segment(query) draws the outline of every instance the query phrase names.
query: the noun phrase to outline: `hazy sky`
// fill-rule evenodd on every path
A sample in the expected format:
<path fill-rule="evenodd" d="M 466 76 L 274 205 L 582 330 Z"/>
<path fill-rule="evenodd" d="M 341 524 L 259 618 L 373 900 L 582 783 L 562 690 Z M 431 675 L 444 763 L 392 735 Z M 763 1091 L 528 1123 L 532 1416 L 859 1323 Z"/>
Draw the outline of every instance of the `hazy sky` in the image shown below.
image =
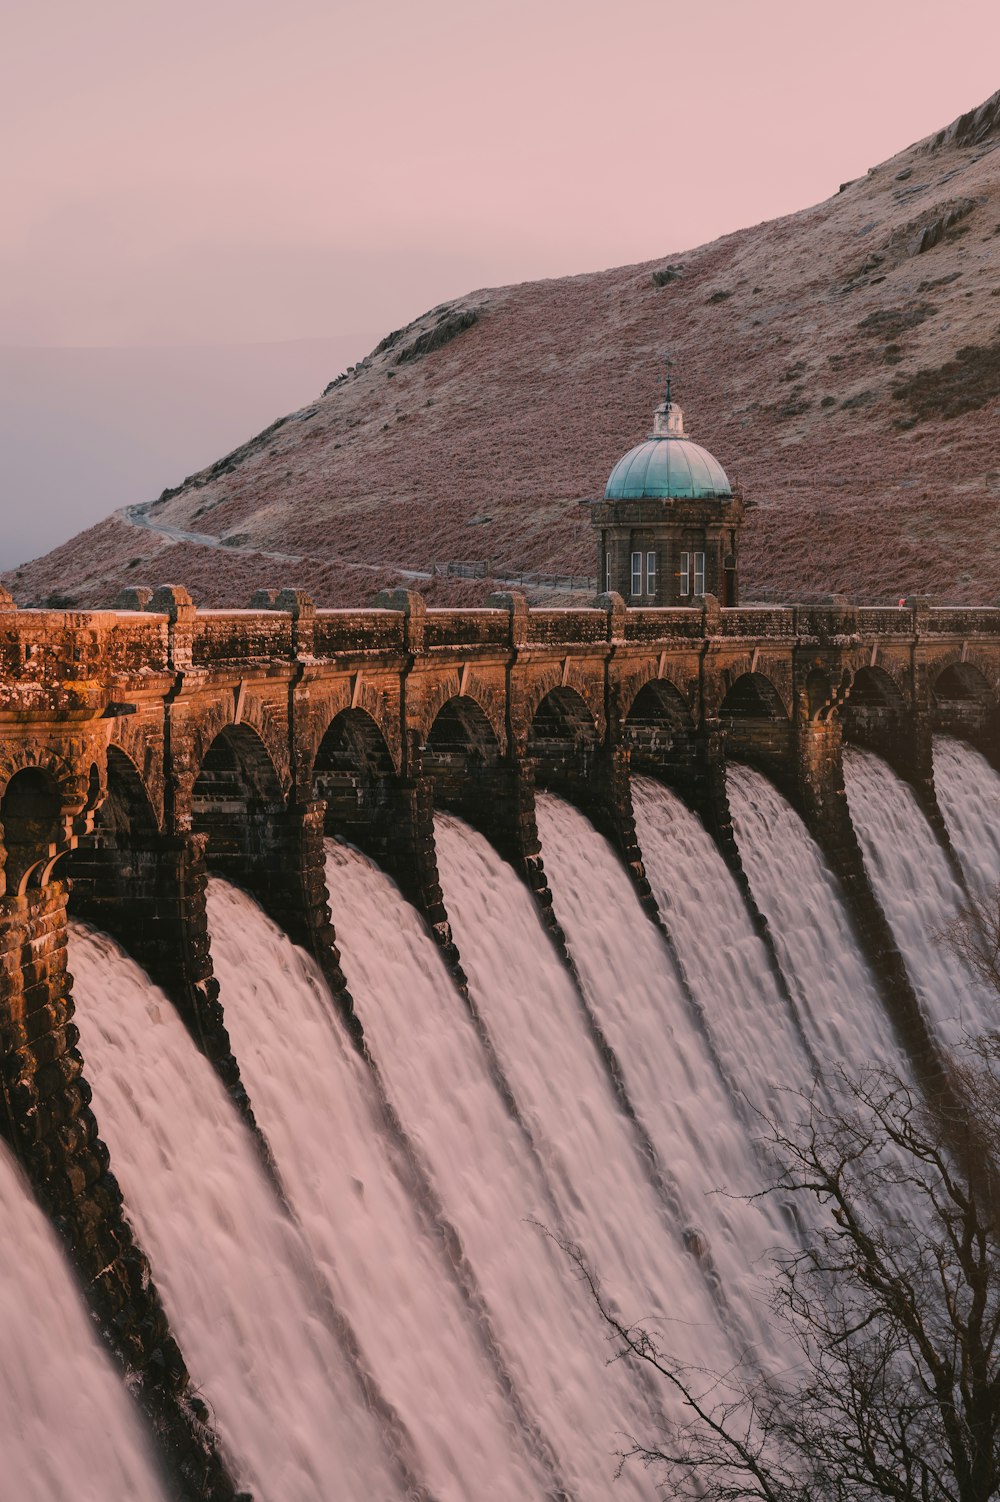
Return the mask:
<path fill-rule="evenodd" d="M 993 0 L 688 0 L 366 0 L 36 0 L 6 6 L 0 69 L 0 132 L 5 143 L 0 227 L 0 345 L 151 345 L 298 339 L 389 328 L 470 287 L 600 267 L 666 254 L 827 196 L 839 184 L 979 102 L 1000 84 L 1000 6 Z"/>

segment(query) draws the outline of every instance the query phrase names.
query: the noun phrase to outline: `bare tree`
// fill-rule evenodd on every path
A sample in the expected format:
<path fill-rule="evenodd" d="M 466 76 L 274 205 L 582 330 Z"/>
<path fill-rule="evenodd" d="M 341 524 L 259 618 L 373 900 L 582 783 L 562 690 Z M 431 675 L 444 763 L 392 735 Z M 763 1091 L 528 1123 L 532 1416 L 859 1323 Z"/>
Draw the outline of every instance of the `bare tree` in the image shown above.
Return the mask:
<path fill-rule="evenodd" d="M 870 1068 L 859 1081 L 837 1073 L 802 1100 L 796 1126 L 766 1126 L 776 1165 L 771 1192 L 811 1202 L 802 1246 L 775 1255 L 771 1281 L 774 1321 L 791 1354 L 780 1375 L 765 1375 L 748 1359 L 728 1373 L 708 1373 L 673 1361 L 650 1323 L 625 1324 L 578 1247 L 563 1242 L 611 1334 L 616 1356 L 646 1364 L 676 1391 L 680 1416 L 667 1433 L 631 1438 L 620 1458 L 652 1465 L 669 1493 L 717 1502 L 861 1502 L 880 1497 L 902 1502 L 985 1502 L 1000 1492 L 1000 1240 L 998 1236 L 996 1150 L 1000 1137 L 1000 1040 L 992 1036 L 970 1045 L 954 1060 L 950 1087 L 930 1106 L 918 1089 L 888 1069 Z"/>

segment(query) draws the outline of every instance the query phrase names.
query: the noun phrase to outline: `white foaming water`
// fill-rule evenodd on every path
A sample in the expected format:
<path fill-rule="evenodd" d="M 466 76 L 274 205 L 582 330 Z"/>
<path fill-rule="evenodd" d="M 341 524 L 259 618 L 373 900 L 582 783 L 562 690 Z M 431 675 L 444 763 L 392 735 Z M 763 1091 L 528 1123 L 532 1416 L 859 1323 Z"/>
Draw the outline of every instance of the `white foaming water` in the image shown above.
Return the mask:
<path fill-rule="evenodd" d="M 435 819 L 435 835 L 446 904 L 471 990 L 559 1200 L 564 1224 L 602 1279 L 607 1294 L 627 1319 L 639 1317 L 652 1324 L 675 1359 L 706 1370 L 727 1371 L 735 1358 L 697 1260 L 695 1240 L 689 1253 L 683 1246 L 684 1225 L 671 1220 L 643 1168 L 631 1126 L 619 1108 L 570 978 L 541 926 L 530 892 L 484 838 L 452 815 Z M 662 1393 L 665 1408 L 675 1401 L 671 1392 Z"/>
<path fill-rule="evenodd" d="M 443 1228 L 431 1227 L 395 1143 L 389 1139 L 371 1075 L 336 1016 L 333 1001 L 315 965 L 274 926 L 247 895 L 215 879 L 208 890 L 213 953 L 231 1036 L 258 1120 L 267 1135 L 303 1233 L 340 1306 L 350 1318 L 368 1368 L 411 1435 L 423 1478 L 439 1502 L 467 1502 L 471 1498 L 539 1502 L 550 1490 L 549 1479 L 531 1458 L 486 1351 L 482 1333 L 462 1302 L 456 1275 L 449 1272 L 450 1247 Z M 394 998 L 399 1007 L 416 1009 L 420 1003 L 408 978 L 402 977 Z M 425 1089 L 453 1090 L 457 1083 L 441 1072 Z M 338 1486 L 337 1493 L 365 1502 L 371 1493 Z M 383 918 L 367 940 L 373 948 L 383 944 Z"/>
<path fill-rule="evenodd" d="M 327 878 L 344 970 L 372 1051 L 405 1128 L 431 1166 L 436 1185 L 480 1281 L 518 1385 L 557 1455 L 560 1477 L 578 1502 L 604 1502 L 611 1492 L 620 1434 L 641 1423 L 646 1401 L 623 1362 L 607 1367 L 608 1344 L 579 1281 L 569 1276 L 565 1258 L 528 1218 L 558 1231 L 542 1171 L 491 1079 L 483 1044 L 425 926 L 388 877 L 356 850 L 328 843 Z M 648 1481 L 638 1468 L 629 1468 L 612 1490 L 624 1499 L 649 1496 Z M 478 1495 L 495 1495 L 487 1477 Z"/>
<path fill-rule="evenodd" d="M 741 858 L 757 904 L 768 921 L 783 971 L 815 1054 L 823 1066 L 839 1065 L 853 1071 L 872 1063 L 905 1070 L 902 1055 L 842 903 L 838 886 L 801 819 L 767 778 L 751 767 L 730 763 L 726 771 L 727 792 Z"/>
<path fill-rule="evenodd" d="M 621 1066 L 628 1095 L 676 1189 L 682 1222 L 696 1227 L 729 1301 L 760 1342 L 767 1333 L 752 1321 L 765 1305 L 757 1270 L 771 1248 L 787 1239 L 789 1231 L 774 1200 L 749 1203 L 738 1197 L 756 1193 L 761 1188 L 761 1166 L 748 1137 L 747 1127 L 716 1071 L 694 1008 L 686 998 L 663 937 L 648 919 L 614 850 L 578 810 L 548 793 L 537 798 L 537 823 L 556 913 L 591 1007 Z"/>
<path fill-rule="evenodd" d="M 970 886 L 981 896 L 991 895 L 1000 880 L 1000 777 L 983 755 L 966 742 L 937 735 L 933 743 L 933 754 L 935 789 L 951 840 Z"/>
<path fill-rule="evenodd" d="M 647 876 L 697 1003 L 701 1007 L 714 1048 L 735 1088 L 743 1091 L 753 1107 L 772 1119 L 783 1119 L 792 1107 L 785 1092 L 788 1087 L 805 1088 L 813 1077 L 816 1063 L 809 1055 L 795 1019 L 779 989 L 765 945 L 757 935 L 736 883 L 708 832 L 680 798 L 652 779 L 637 777 L 632 784 L 636 828 Z"/>
<path fill-rule="evenodd" d="M 936 1026 L 945 1042 L 958 1042 L 967 1032 L 978 1033 L 996 1025 L 997 1003 L 973 977 L 947 945 L 942 935 L 966 900 L 912 790 L 874 753 L 847 746 L 844 750 L 845 783 L 853 824 L 861 842 L 867 871 L 905 960 L 909 974 L 930 1021 Z"/>
<path fill-rule="evenodd" d="M 126 1498 L 131 1502 L 165 1502 L 138 1420 L 120 1378 L 99 1346 L 54 1233 L 30 1196 L 4 1144 L 0 1143 L 0 1221 L 3 1227 L 0 1272 L 0 1491 L 5 1502 L 102 1502 Z"/>
<path fill-rule="evenodd" d="M 199 1054 L 169 1001 L 108 937 L 71 924 L 70 953 L 83 1040 L 97 1112 L 125 1198 L 196 1386 L 214 1409 L 219 1430 L 242 1481 L 263 1501 L 324 1502 L 334 1489 L 351 1499 L 396 1497 L 376 1430 L 325 1320 L 307 1257 L 260 1168 L 248 1134 L 209 1063 Z M 103 1498 L 132 1495 L 109 1488 Z"/>

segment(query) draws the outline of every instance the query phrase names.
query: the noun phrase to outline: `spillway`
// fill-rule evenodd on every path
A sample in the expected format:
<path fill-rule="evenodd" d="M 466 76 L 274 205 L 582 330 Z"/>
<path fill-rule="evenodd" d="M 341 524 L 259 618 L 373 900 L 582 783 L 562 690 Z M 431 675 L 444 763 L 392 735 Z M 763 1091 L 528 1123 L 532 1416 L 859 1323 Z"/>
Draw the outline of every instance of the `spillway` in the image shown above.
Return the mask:
<path fill-rule="evenodd" d="M 488 1496 L 501 1502 L 544 1498 L 559 1491 L 548 1458 L 519 1421 L 507 1384 L 514 1374 L 497 1371 L 495 1351 L 472 1306 L 460 1252 L 425 1193 L 398 1133 L 391 1131 L 372 1074 L 350 1043 L 317 967 L 270 923 L 247 895 L 215 880 L 208 893 L 213 950 L 230 1032 L 257 1117 L 270 1143 L 291 1204 L 316 1264 L 355 1333 L 360 1359 L 402 1434 L 412 1446 L 408 1466 L 439 1502 Z M 403 1027 L 419 1025 L 417 984 L 404 974 L 393 985 L 392 1004 L 401 1010 Z M 441 1069 L 426 1090 L 452 1091 L 457 1084 Z M 381 946 L 381 923 L 364 943 Z M 371 1492 L 344 1487 L 346 1496 L 367 1497 Z M 467 1193 L 485 1192 L 471 1181 Z"/>
<path fill-rule="evenodd" d="M 32 1200 L 4 1144 L 0 1143 L 0 1221 L 3 1227 L 0 1272 L 0 1495 L 13 1502 L 49 1502 L 65 1498 L 94 1502 L 128 1498 L 132 1502 L 165 1502 L 139 1423 L 119 1375 L 100 1348 L 56 1236 Z"/>
<path fill-rule="evenodd" d="M 981 753 L 967 743 L 950 737 L 936 736 L 933 743 L 933 762 L 936 793 L 952 842 L 971 888 L 982 897 L 990 896 L 1000 880 L 1000 776 Z"/>
<path fill-rule="evenodd" d="M 893 771 L 882 758 L 871 752 L 847 746 L 844 751 L 845 784 L 853 823 L 860 840 L 869 877 L 889 921 L 926 1014 L 945 1043 L 955 1043 L 968 1033 L 978 1034 L 996 1025 L 997 1001 L 970 973 L 945 942 L 946 929 L 966 900 L 912 790 Z"/>
<path fill-rule="evenodd" d="M 813 1077 L 819 1062 L 811 1052 L 801 1025 L 776 977 L 767 948 L 756 933 L 747 908 L 731 874 L 709 834 L 680 798 L 652 779 L 640 777 L 633 782 L 635 824 L 647 875 L 712 1044 L 735 1098 L 744 1094 L 753 1107 L 771 1119 L 780 1119 L 791 1107 L 783 1087 L 804 1087 Z"/>
<path fill-rule="evenodd" d="M 822 1066 L 840 1065 L 854 1071 L 877 1061 L 898 1069 L 906 1067 L 873 977 L 864 960 L 835 881 L 800 817 L 765 776 L 744 764 L 729 763 L 726 773 L 727 792 L 739 851 L 756 903 L 768 921 L 782 969 L 813 1051 Z"/>
<path fill-rule="evenodd" d="M 625 871 L 609 844 L 576 808 L 548 793 L 537 799 L 538 826 L 556 914 L 565 933 L 589 1005 L 618 1060 L 629 1099 L 650 1136 L 657 1159 L 670 1179 L 671 1216 L 686 1229 L 717 1289 L 719 1320 L 733 1324 L 733 1334 L 764 1346 L 768 1332 L 753 1319 L 764 1305 L 756 1274 L 771 1248 L 789 1235 L 775 1201 L 745 1202 L 761 1188 L 761 1164 L 752 1147 L 746 1121 L 715 1070 L 699 1014 L 688 998 L 665 941 L 643 911 Z"/>
<path fill-rule="evenodd" d="M 699 1256 L 703 1244 L 690 1223 L 671 1217 L 654 1182 L 629 1117 L 617 1093 L 570 976 L 541 925 L 530 891 L 480 834 L 452 815 L 435 818 L 435 835 L 443 891 L 471 993 L 557 1198 L 563 1226 L 601 1277 L 606 1293 L 627 1318 L 652 1319 L 664 1342 L 680 1361 L 724 1371 L 744 1348 L 733 1343 L 723 1325 Z"/>
<path fill-rule="evenodd" d="M 330 843 L 326 871 L 344 970 L 370 1047 L 404 1126 L 429 1164 L 439 1193 L 480 1281 L 520 1390 L 552 1447 L 564 1485 L 578 1502 L 600 1502 L 610 1494 L 620 1435 L 639 1423 L 652 1423 L 646 1393 L 623 1362 L 606 1367 L 607 1345 L 591 1305 L 561 1252 L 536 1227 L 541 1222 L 559 1234 L 564 1194 L 547 1179 L 543 1161 L 506 1105 L 479 1035 L 425 925 L 384 874 L 356 850 Z M 627 1499 L 649 1495 L 642 1473 L 628 1469 L 613 1491 Z"/>
<path fill-rule="evenodd" d="M 95 1105 L 125 1197 L 197 1388 L 207 1397 L 239 1480 L 261 1499 L 326 1502 L 333 1479 L 345 1496 L 389 1498 L 398 1496 L 376 1427 L 324 1316 L 324 1295 L 308 1257 L 259 1166 L 249 1135 L 207 1061 L 199 1054 L 170 1003 L 111 939 L 75 924 L 71 927 L 71 962 Z"/>
<path fill-rule="evenodd" d="M 768 1180 L 757 1111 L 780 1118 L 825 1065 L 905 1064 L 829 872 L 798 816 L 760 773 L 733 764 L 726 775 L 737 845 L 775 949 L 764 944 L 734 877 L 696 816 L 656 781 L 634 779 L 635 826 L 664 929 L 649 921 L 613 849 L 575 807 L 541 792 L 536 816 L 556 916 L 567 941 L 569 968 L 544 927 L 531 892 L 481 835 L 450 814 L 434 820 L 442 886 L 470 990 L 461 994 L 426 926 L 386 876 L 354 848 L 328 843 L 327 879 L 346 977 L 365 1031 L 367 1058 L 352 1045 L 319 969 L 239 890 L 213 879 L 208 895 L 213 957 L 234 1049 L 286 1195 L 282 1202 L 230 1100 L 164 997 L 110 939 L 73 924 L 70 951 L 85 1055 L 102 1132 L 194 1382 L 207 1399 L 237 1479 L 262 1502 L 324 1502 L 331 1493 L 362 1502 L 602 1502 L 612 1491 L 633 1502 L 653 1496 L 653 1478 L 636 1466 L 614 1483 L 615 1452 L 628 1432 L 653 1433 L 677 1400 L 640 1368 L 614 1363 L 597 1313 L 555 1237 L 578 1245 L 616 1311 L 650 1323 L 678 1362 L 722 1372 L 744 1357 L 773 1372 L 784 1360 L 766 1310 L 768 1252 L 804 1233 L 779 1199 L 746 1200 Z M 48 1445 L 40 1481 L 21 1458 L 30 1424 L 58 1434 L 58 1412 L 74 1413 L 74 1465 L 82 1426 L 93 1448 L 94 1502 L 119 1495 L 161 1502 L 138 1422 L 90 1334 L 54 1245 L 37 1252 L 46 1290 L 5 1299 L 23 1259 L 3 1277 L 0 1328 L 13 1351 L 42 1348 L 51 1335 L 53 1291 L 66 1282 L 64 1393 L 44 1368 L 31 1368 L 0 1419 L 22 1498 L 45 1502 L 67 1490 L 58 1445 Z M 945 1038 L 985 1023 L 995 1008 L 937 939 L 963 895 L 913 795 L 878 758 L 850 749 L 845 757 L 850 805 L 872 879 L 929 1014 Z M 1000 779 L 971 748 L 941 741 L 935 747 L 938 793 L 968 878 L 982 889 L 1000 873 Z M 0 1192 L 19 1245 L 52 1241 L 2 1154 Z M 16 1322 L 45 1303 L 46 1332 Z"/>

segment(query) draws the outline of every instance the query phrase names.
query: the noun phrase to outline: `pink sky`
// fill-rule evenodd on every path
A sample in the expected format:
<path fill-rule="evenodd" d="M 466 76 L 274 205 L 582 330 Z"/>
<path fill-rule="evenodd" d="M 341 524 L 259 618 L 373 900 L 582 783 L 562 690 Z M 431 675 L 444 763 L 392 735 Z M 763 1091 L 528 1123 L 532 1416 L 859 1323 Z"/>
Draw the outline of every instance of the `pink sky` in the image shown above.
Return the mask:
<path fill-rule="evenodd" d="M 665 0 L 253 0 L 41 0 L 7 8 L 0 70 L 0 119 L 5 147 L 4 213 L 0 218 L 0 345 L 130 345 L 291 339 L 384 330 L 469 287 L 602 267 L 677 252 L 729 229 L 804 206 L 980 101 L 1000 85 L 1000 6 L 993 0 L 843 0 L 694 0 L 683 8 Z"/>

